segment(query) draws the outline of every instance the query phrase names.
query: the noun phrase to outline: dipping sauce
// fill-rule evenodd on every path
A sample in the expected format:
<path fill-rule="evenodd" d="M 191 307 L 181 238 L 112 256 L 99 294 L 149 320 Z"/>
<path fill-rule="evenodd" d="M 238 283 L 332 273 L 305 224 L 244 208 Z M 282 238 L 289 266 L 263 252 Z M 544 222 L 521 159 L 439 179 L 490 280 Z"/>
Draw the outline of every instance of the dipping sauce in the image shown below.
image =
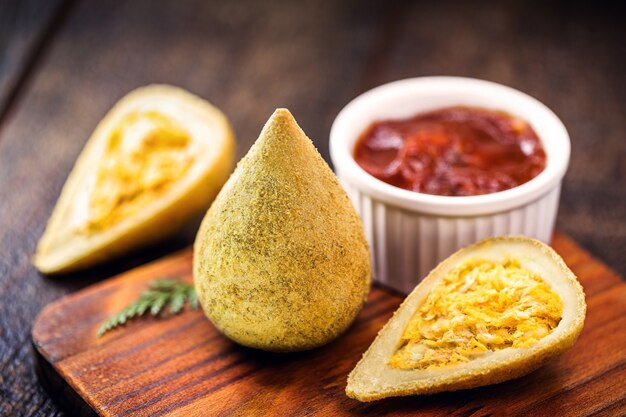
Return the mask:
<path fill-rule="evenodd" d="M 545 168 L 546 156 L 540 141 L 530 124 L 505 112 L 469 107 L 451 107 L 420 114 L 408 119 L 379 121 L 372 124 L 361 136 L 357 142 L 354 153 L 355 161 L 368 173 L 385 182 L 398 187 L 418 192 L 446 196 L 466 196 L 486 194 L 506 190 L 522 184 L 537 176 Z"/>

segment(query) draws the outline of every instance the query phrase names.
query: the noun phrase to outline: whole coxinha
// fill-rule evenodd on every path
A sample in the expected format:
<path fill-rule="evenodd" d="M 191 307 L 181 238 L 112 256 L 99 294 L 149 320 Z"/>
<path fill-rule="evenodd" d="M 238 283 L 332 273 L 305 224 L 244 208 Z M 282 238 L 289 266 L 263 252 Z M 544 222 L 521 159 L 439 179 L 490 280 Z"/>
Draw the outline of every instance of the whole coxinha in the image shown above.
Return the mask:
<path fill-rule="evenodd" d="M 360 220 L 349 199 L 329 167 L 300 128 L 288 110 L 279 108 L 269 119 L 256 142 L 240 162 L 204 218 L 194 245 L 194 280 L 199 299 L 208 317 L 218 329 L 231 339 L 246 346 L 273 351 L 293 351 L 309 349 L 325 344 L 346 330 L 360 310 L 369 292 L 371 275 L 369 250 Z"/>

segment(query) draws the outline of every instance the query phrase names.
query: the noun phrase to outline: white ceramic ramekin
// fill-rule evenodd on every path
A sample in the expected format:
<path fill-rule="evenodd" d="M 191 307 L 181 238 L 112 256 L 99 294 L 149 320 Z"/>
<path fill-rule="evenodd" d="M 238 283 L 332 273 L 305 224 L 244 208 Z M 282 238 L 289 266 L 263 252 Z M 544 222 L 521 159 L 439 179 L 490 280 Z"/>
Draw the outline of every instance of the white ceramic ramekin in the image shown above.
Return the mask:
<path fill-rule="evenodd" d="M 515 89 L 487 81 L 457 77 L 424 77 L 396 81 L 373 89 L 354 99 L 339 114 L 333 124 L 330 135 L 330 153 L 338 177 L 360 214 L 372 252 L 374 280 L 404 293 L 408 293 L 441 261 L 460 248 L 489 236 L 508 235 L 525 235 L 548 243 L 551 238 L 557 212 L 561 182 L 569 163 L 570 145 L 568 133 L 559 118 L 541 102 Z M 398 188 L 379 180 L 365 172 L 353 159 L 354 146 L 361 133 L 375 120 L 407 118 L 422 112 L 457 105 L 474 106 L 504 111 L 528 121 L 540 138 L 547 155 L 546 169 L 528 182 L 509 190 L 480 196 L 454 197 L 424 194 Z"/>

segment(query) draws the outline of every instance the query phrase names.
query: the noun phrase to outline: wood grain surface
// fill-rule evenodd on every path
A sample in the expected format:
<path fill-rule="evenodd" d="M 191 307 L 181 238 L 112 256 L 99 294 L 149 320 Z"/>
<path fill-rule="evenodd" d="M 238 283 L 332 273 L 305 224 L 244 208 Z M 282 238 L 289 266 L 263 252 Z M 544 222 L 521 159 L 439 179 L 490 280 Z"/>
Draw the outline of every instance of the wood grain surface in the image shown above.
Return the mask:
<path fill-rule="evenodd" d="M 0 4 L 0 125 L 12 107 L 14 102 L 30 76 L 35 72 L 48 47 L 48 43 L 62 24 L 69 4 L 67 0 L 53 0 L 42 2 L 35 0 L 3 0 Z"/>
<path fill-rule="evenodd" d="M 370 87 L 399 78 L 436 74 L 473 76 L 512 85 L 546 102 L 564 121 L 572 137 L 572 160 L 564 185 L 557 226 L 622 274 L 626 275 L 626 147 L 623 137 L 626 126 L 626 83 L 622 82 L 626 69 L 626 16 L 619 2 L 481 2 L 480 6 L 464 1 L 321 1 L 209 2 L 197 0 L 158 1 L 154 0 L 103 1 L 83 0 L 0 1 L 0 101 L 0 231 L 0 416 L 63 416 L 36 380 L 28 339 L 33 321 L 40 309 L 54 299 L 190 244 L 194 231 L 193 226 L 163 243 L 78 275 L 55 278 L 42 277 L 30 266 L 30 257 L 72 164 L 94 127 L 116 100 L 135 87 L 154 82 L 168 82 L 187 88 L 220 106 L 231 117 L 238 140 L 238 156 L 243 156 L 274 107 L 288 106 L 326 159 L 328 134 L 334 116 L 349 100 Z"/>
<path fill-rule="evenodd" d="M 199 311 L 187 311 L 174 317 L 138 319 L 99 338 L 95 335 L 100 323 L 132 301 L 156 277 L 175 276 L 191 282 L 191 250 L 186 250 L 55 301 L 45 308 L 35 322 L 32 335 L 36 349 L 41 356 L 42 378 L 61 400 L 73 404 L 79 403 L 76 393 L 98 414 L 104 416 L 150 416 L 269 415 L 317 415 L 334 416 L 366 414 L 371 415 L 524 415 L 545 414 L 548 409 L 566 417 L 595 414 L 614 415 L 626 414 L 626 305 L 626 283 L 564 235 L 557 235 L 552 244 L 579 278 L 586 292 L 588 313 L 584 330 L 575 346 L 559 358 L 526 377 L 489 387 L 431 396 L 386 400 L 370 404 L 360 403 L 345 396 L 344 392 L 347 375 L 401 302 L 402 296 L 375 286 L 364 308 L 351 328 L 337 340 L 322 348 L 295 354 L 271 354 L 238 346 L 221 335 Z M 74 391 L 57 392 L 62 385 L 55 373 L 62 377 Z M 86 408 L 79 413 L 90 415 Z"/>

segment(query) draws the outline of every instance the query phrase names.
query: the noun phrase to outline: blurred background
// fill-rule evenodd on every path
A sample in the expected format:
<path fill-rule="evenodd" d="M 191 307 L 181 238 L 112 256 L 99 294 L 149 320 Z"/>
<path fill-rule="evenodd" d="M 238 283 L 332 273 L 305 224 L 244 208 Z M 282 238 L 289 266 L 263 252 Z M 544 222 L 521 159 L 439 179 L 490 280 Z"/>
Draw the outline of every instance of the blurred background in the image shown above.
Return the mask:
<path fill-rule="evenodd" d="M 63 279 L 41 278 L 30 265 L 30 257 L 70 169 L 94 127 L 113 104 L 127 92 L 139 86 L 155 82 L 179 85 L 211 101 L 225 112 L 233 124 L 238 143 L 238 158 L 245 153 L 276 106 L 289 108 L 328 162 L 328 133 L 334 117 L 347 102 L 367 89 L 393 80 L 424 75 L 455 75 L 481 78 L 512 86 L 537 98 L 556 112 L 567 126 L 572 140 L 572 157 L 563 188 L 557 228 L 624 276 L 626 267 L 626 16 L 619 2 L 547 2 L 293 1 L 178 1 L 0 0 L 0 370 L 0 415 L 63 416 L 35 381 L 30 352 L 30 327 L 38 311 L 50 301 L 93 282 L 190 244 L 195 230 L 187 230 L 164 244 L 132 255 L 118 263 Z"/>

